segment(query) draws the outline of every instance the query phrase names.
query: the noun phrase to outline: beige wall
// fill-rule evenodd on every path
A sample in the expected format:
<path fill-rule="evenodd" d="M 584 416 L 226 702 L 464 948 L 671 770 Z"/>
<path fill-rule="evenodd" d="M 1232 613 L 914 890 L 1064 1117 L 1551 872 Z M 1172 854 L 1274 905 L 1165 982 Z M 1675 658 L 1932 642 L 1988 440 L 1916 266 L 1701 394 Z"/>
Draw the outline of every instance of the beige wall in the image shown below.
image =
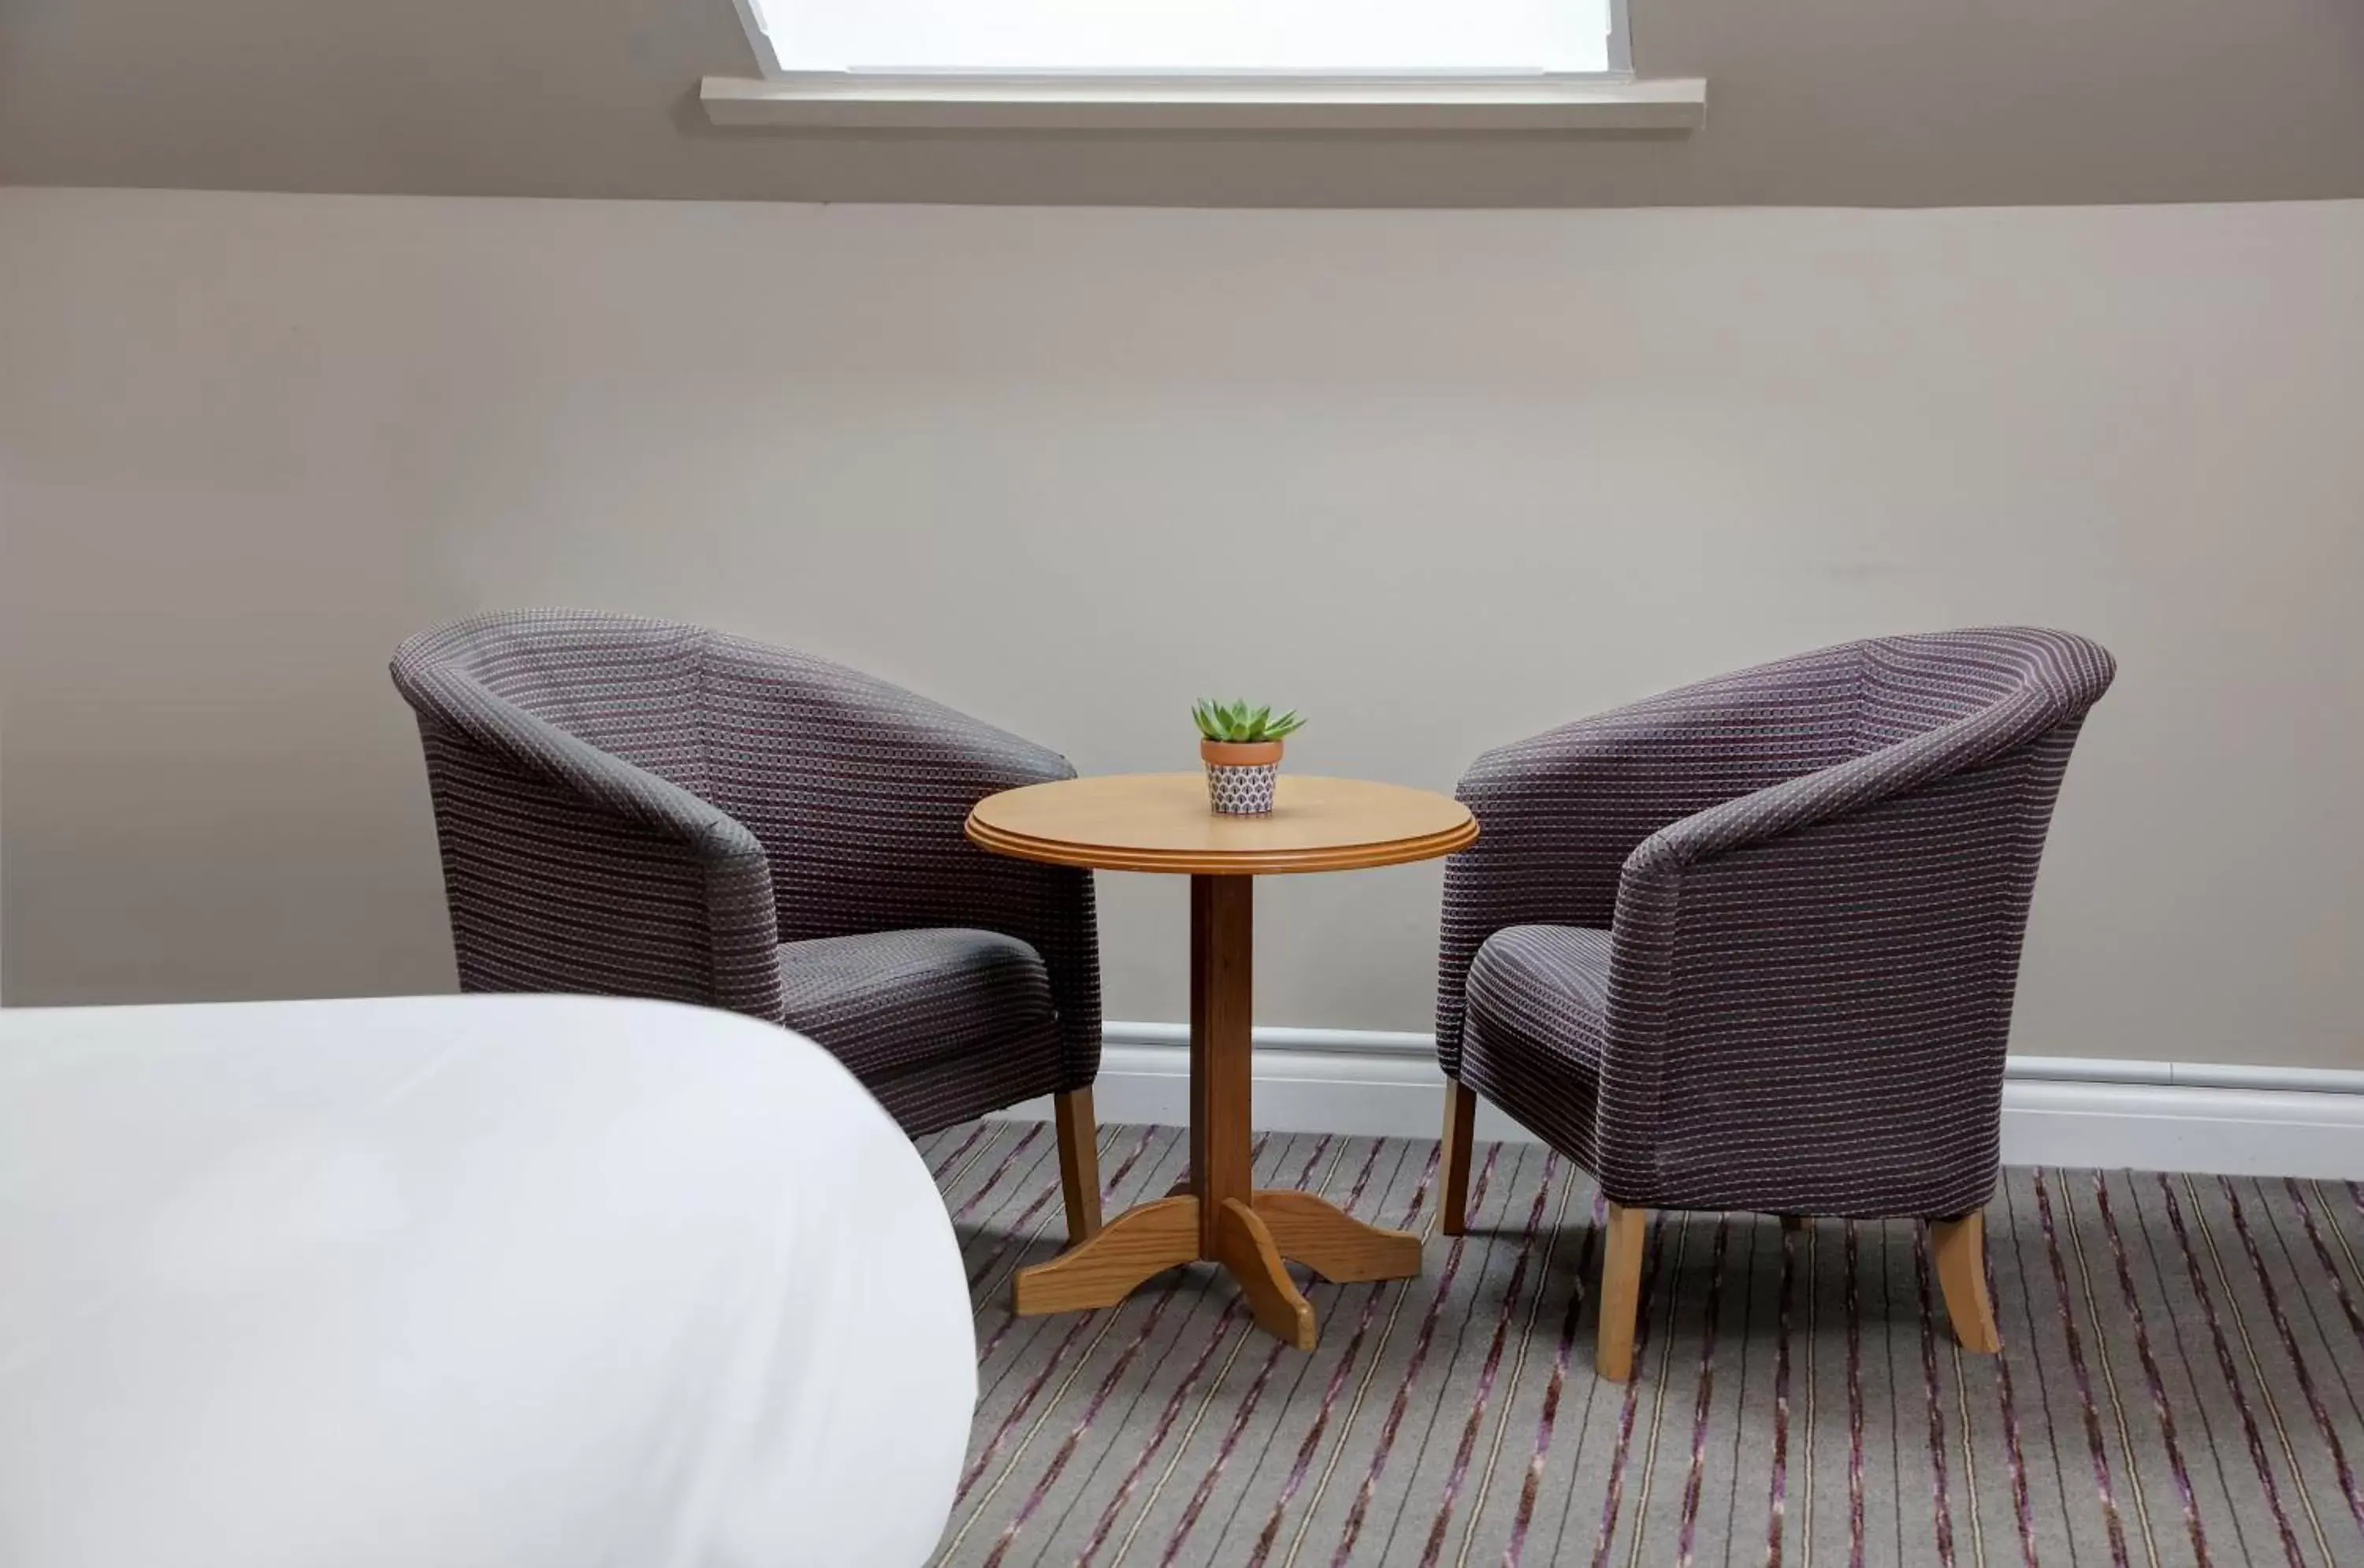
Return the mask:
<path fill-rule="evenodd" d="M 567 196 L 1298 206 L 2082 204 L 2364 197 L 2364 4 L 2339 0 L 1630 0 L 1634 62 L 1645 72 L 1710 79 L 1708 126 L 1680 139 L 1423 136 L 1324 138 L 808 135 L 717 132 L 694 99 L 702 74 L 752 74 L 753 56 L 730 0 L 0 0 L 0 183 Z"/>
<path fill-rule="evenodd" d="M 1444 787 L 1482 747 L 1706 672 L 1865 632 L 2025 619 L 2097 635 L 2124 665 L 2071 768 L 2034 916 L 2016 1050 L 2044 1053 L 2364 1065 L 2364 992 L 2355 984 L 2364 790 L 2363 203 L 2135 209 L 1412 214 L 878 209 L 0 191 L 0 581 L 5 581 L 6 990 L 12 1003 L 432 990 L 451 980 L 416 739 L 383 666 L 407 629 L 482 606 L 563 602 L 696 617 L 842 657 L 1061 747 L 1087 771 L 1189 765 L 1185 702 L 1202 688 L 1256 692 L 1310 710 L 1295 765 Z M 1433 867 L 1274 884 L 1263 900 L 1261 1017 L 1280 1024 L 1424 1028 L 1438 875 Z M 1104 878 L 1113 1016 L 1181 1017 L 1182 889 Z"/>

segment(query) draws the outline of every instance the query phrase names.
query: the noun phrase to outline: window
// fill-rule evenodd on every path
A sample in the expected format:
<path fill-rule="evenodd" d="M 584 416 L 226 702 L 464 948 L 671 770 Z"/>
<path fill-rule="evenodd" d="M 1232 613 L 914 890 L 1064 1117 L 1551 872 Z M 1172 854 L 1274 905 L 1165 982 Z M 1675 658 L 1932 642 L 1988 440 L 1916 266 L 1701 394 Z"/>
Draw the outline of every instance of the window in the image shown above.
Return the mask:
<path fill-rule="evenodd" d="M 783 72 L 1160 75 L 1292 73 L 1325 77 L 1607 73 L 1612 67 L 1610 0 L 751 0 Z"/>
<path fill-rule="evenodd" d="M 1634 80 L 1624 43 L 1625 0 L 737 0 L 764 70 L 763 79 L 708 78 L 700 95 L 714 123 L 730 126 L 960 128 L 1355 130 L 1540 130 L 1689 131 L 1703 118 L 1704 83 L 1694 79 Z"/>

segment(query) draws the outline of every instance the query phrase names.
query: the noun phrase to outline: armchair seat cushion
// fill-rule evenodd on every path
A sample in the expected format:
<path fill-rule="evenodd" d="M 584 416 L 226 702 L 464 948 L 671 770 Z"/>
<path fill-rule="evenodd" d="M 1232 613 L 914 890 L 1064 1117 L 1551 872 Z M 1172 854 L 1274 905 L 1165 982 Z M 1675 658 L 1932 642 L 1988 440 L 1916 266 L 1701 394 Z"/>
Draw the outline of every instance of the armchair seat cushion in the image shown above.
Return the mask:
<path fill-rule="evenodd" d="M 1596 1153 L 1596 1116 L 1605 1045 L 1611 957 L 1609 930 L 1565 925 L 1523 925 L 1499 929 L 1482 944 L 1468 971 L 1461 1078 L 1541 1136 L 1589 1162 Z"/>
<path fill-rule="evenodd" d="M 1058 1061 L 1059 1042 L 1048 973 L 1034 947 L 998 932 L 966 929 L 920 929 L 787 942 L 778 948 L 786 1024 L 829 1050 L 867 1084 L 989 1051 Z"/>

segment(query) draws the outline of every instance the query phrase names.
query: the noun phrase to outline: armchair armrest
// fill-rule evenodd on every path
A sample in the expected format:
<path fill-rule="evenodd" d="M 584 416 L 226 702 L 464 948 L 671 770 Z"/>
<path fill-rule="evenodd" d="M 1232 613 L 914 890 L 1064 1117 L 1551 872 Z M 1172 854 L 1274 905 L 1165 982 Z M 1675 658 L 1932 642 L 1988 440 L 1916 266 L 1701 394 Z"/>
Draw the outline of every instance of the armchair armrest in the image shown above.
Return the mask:
<path fill-rule="evenodd" d="M 720 809 L 674 784 L 532 717 L 449 666 L 396 663 L 395 682 L 418 712 L 424 740 L 463 990 L 552 991 L 652 996 L 710 1005 L 778 1022 L 782 1017 L 774 900 L 765 856 L 755 836 Z"/>
<path fill-rule="evenodd" d="M 1002 790 L 1075 776 L 1060 754 L 875 678 L 806 654 L 719 634 L 708 643 L 706 675 L 708 792 L 753 833 L 770 858 L 780 933 L 787 940 L 917 927 L 963 927 L 998 931 L 1030 943 L 1044 961 L 1061 1026 L 1066 1087 L 1081 1087 L 1096 1076 L 1102 1033 L 1096 913 L 1090 873 L 993 856 L 967 841 L 963 824 L 976 801 Z"/>
<path fill-rule="evenodd" d="M 2063 718 L 2057 703 L 2014 699 L 1897 744 L 1708 808 L 1655 832 L 1625 862 L 1613 921 L 1611 994 L 1599 1112 L 1603 1185 L 1622 1203 L 1824 1214 L 1957 1216 L 1984 1203 L 1994 1179 L 2002 1078 L 2022 942 L 2045 831 L 2083 713 Z"/>

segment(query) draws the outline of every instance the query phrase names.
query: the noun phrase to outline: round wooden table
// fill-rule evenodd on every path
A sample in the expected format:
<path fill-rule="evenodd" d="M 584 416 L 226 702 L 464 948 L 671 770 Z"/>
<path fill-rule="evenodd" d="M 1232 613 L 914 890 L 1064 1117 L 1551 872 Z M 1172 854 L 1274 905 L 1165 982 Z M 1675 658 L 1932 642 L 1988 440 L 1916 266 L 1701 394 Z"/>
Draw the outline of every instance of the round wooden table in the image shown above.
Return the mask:
<path fill-rule="evenodd" d="M 1020 788 L 981 800 L 966 819 L 967 837 L 985 849 L 1027 860 L 1106 870 L 1188 874 L 1191 877 L 1191 1175 L 1167 1196 L 1133 1207 L 1058 1257 L 1017 1273 L 1015 1311 L 1034 1314 L 1115 1306 L 1152 1274 L 1198 1259 L 1217 1262 L 1235 1278 L 1260 1326 L 1303 1350 L 1317 1342 L 1313 1312 L 1281 1264 L 1292 1259 L 1335 1283 L 1414 1276 L 1422 1266 L 1419 1237 L 1367 1225 L 1309 1192 L 1254 1189 L 1250 1173 L 1252 896 L 1254 875 L 1350 870 L 1407 862 L 1447 854 L 1475 840 L 1478 827 L 1462 804 L 1430 792 L 1378 783 L 1283 774 L 1272 813 L 1251 817 L 1213 814 L 1201 773 L 1085 777 Z"/>

